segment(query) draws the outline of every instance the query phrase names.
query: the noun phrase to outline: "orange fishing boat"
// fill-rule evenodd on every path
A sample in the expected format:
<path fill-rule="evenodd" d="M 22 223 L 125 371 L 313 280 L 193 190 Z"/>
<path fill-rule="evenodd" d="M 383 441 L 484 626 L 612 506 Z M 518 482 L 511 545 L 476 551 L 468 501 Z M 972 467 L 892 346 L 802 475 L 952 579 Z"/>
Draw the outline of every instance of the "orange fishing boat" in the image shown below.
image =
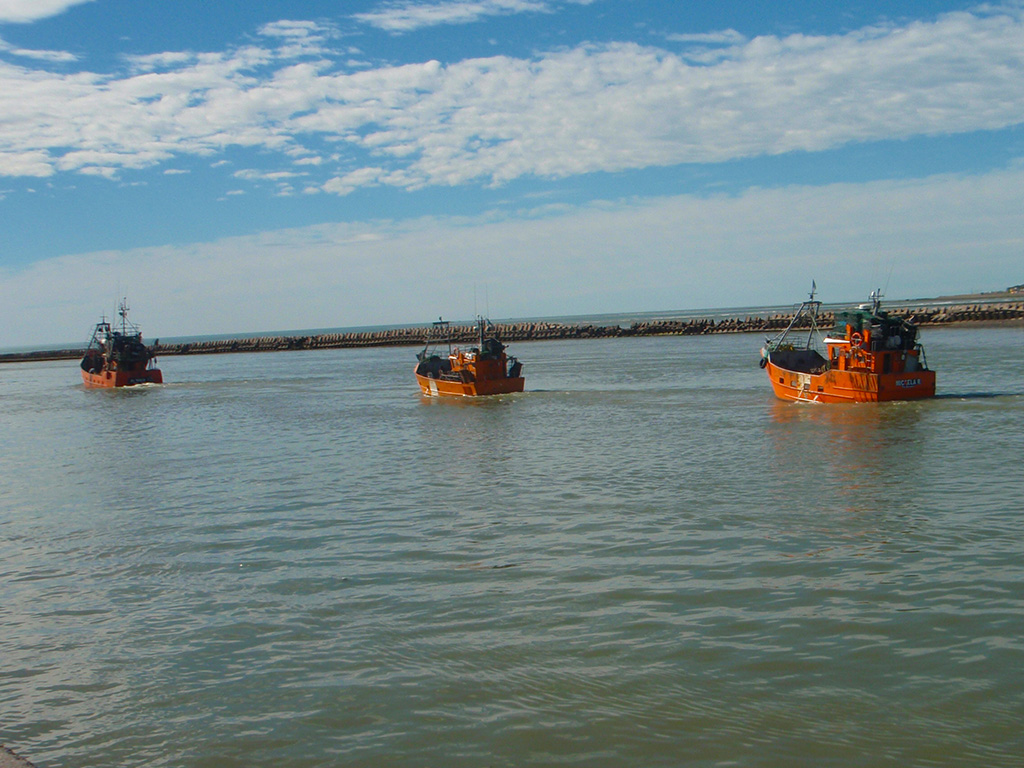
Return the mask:
<path fill-rule="evenodd" d="M 126 300 L 119 304 L 120 329 L 116 329 L 104 318 L 95 326 L 92 336 L 80 365 L 84 385 L 89 388 L 109 388 L 130 386 L 149 383 L 162 384 L 162 372 L 155 365 L 155 356 L 152 349 L 144 345 L 139 328 L 127 319 L 128 309 Z"/>
<path fill-rule="evenodd" d="M 834 326 L 828 336 L 823 337 L 818 325 L 818 314 L 822 302 L 816 301 L 813 285 L 809 300 L 804 302 L 785 331 L 767 342 L 762 351 L 761 367 L 765 369 L 777 397 L 784 400 L 830 403 L 872 402 L 926 398 L 935 396 L 936 374 L 927 367 L 923 349 L 917 341 L 918 327 L 909 319 L 891 316 L 880 307 L 881 293 L 876 290 L 870 295 L 871 303 L 835 313 Z"/>
<path fill-rule="evenodd" d="M 477 317 L 477 346 L 466 350 L 451 346 L 450 323 L 440 319 L 434 323 L 432 332 L 423 351 L 417 354 L 418 363 L 415 368 L 415 376 L 423 394 L 429 396 L 450 396 L 473 397 L 523 392 L 525 379 L 521 376 L 522 363 L 505 353 L 506 347 L 493 335 L 486 335 L 490 329 L 489 322 Z M 447 344 L 447 352 L 441 348 Z"/>

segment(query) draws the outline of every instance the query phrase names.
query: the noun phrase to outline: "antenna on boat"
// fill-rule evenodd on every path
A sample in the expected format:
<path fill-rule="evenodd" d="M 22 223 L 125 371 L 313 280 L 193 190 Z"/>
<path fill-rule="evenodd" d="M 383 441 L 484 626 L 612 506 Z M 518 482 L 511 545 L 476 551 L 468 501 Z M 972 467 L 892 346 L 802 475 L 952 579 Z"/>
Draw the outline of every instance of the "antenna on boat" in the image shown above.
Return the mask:
<path fill-rule="evenodd" d="M 118 314 L 121 319 L 121 332 L 127 334 L 127 317 L 129 309 L 126 296 L 120 300 L 118 307 Z"/>
<path fill-rule="evenodd" d="M 816 292 L 816 281 L 812 278 L 812 287 L 811 291 L 809 295 L 809 301 L 814 301 Z"/>
<path fill-rule="evenodd" d="M 483 345 L 485 333 L 490 323 L 489 319 L 485 319 L 482 315 L 477 314 L 477 321 L 478 348 L 483 350 Z"/>
<path fill-rule="evenodd" d="M 877 288 L 870 293 L 869 298 L 871 301 L 871 309 L 873 314 L 877 313 L 880 307 L 881 298 L 884 296 L 880 288 Z"/>

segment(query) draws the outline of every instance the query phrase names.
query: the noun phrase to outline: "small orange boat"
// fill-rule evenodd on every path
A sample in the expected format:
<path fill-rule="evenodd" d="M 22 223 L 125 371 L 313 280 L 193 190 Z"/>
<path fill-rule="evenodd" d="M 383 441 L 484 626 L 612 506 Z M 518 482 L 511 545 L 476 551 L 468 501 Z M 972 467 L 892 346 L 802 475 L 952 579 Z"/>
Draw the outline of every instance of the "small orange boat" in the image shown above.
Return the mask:
<path fill-rule="evenodd" d="M 891 316 L 880 308 L 881 293 L 876 290 L 870 295 L 871 303 L 835 313 L 835 322 L 830 334 L 823 339 L 817 323 L 821 302 L 816 300 L 813 285 L 809 300 L 804 302 L 785 331 L 767 342 L 762 351 L 761 367 L 765 369 L 776 396 L 783 400 L 830 403 L 871 402 L 927 398 L 935 396 L 936 374 L 927 367 L 923 349 L 917 341 L 918 328 L 911 320 Z"/>
<path fill-rule="evenodd" d="M 415 368 L 415 376 L 423 394 L 429 396 L 454 396 L 467 397 L 484 396 L 522 392 L 524 388 L 524 379 L 521 375 L 522 365 L 516 358 L 506 355 L 505 346 L 494 335 L 486 336 L 490 324 L 482 318 L 477 317 L 477 346 L 465 350 L 451 346 L 449 322 L 440 319 L 433 323 L 433 330 L 423 351 L 417 354 L 418 363 Z M 440 348 L 447 344 L 446 353 Z"/>
<path fill-rule="evenodd" d="M 89 388 L 115 388 L 149 383 L 162 384 L 162 372 L 155 366 L 155 356 L 152 349 L 144 345 L 139 328 L 127 319 L 128 308 L 125 300 L 119 304 L 120 327 L 118 331 L 104 318 L 95 326 L 92 336 L 80 365 L 84 385 Z"/>

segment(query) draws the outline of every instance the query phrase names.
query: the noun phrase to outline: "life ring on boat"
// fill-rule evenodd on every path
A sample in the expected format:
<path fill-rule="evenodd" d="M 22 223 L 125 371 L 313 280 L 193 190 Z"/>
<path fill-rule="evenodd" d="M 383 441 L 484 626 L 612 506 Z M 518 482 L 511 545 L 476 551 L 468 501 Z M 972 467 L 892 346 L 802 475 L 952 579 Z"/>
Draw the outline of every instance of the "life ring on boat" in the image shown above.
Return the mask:
<path fill-rule="evenodd" d="M 859 349 L 862 346 L 863 338 L 859 332 L 854 332 L 850 338 L 852 346 Z"/>

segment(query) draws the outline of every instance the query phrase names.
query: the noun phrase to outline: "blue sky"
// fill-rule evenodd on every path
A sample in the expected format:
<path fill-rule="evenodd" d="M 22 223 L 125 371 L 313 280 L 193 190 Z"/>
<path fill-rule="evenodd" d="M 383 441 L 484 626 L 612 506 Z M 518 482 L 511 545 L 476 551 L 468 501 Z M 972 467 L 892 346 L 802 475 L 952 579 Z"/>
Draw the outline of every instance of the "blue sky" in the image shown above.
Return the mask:
<path fill-rule="evenodd" d="M 441 315 L 465 318 L 485 309 L 495 318 L 652 311 L 798 302 L 814 278 L 825 301 L 854 301 L 880 285 L 893 298 L 1000 289 L 1024 280 L 1024 3 L 765 2 L 658 0 L 264 0 L 258 3 L 212 3 L 204 0 L 0 0 L 0 297 L 9 319 L 0 332 L 0 347 L 76 341 L 126 293 L 148 337 L 419 322 Z"/>

